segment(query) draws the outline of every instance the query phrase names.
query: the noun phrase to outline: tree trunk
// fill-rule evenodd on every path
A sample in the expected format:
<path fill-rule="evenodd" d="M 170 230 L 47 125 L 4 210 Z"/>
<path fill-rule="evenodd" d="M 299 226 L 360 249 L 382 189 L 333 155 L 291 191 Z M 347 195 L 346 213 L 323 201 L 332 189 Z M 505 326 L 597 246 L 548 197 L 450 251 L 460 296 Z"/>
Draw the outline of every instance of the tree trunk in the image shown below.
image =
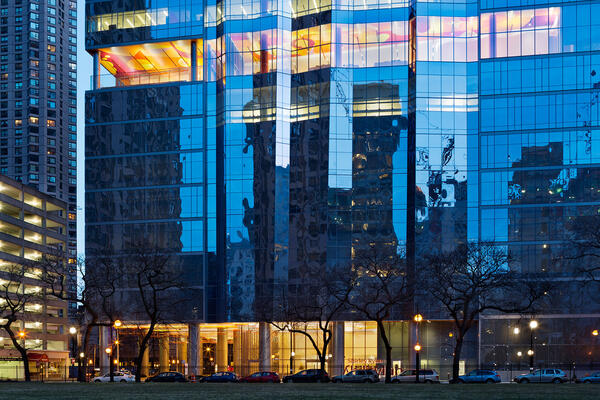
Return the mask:
<path fill-rule="evenodd" d="M 455 343 L 453 362 L 452 379 L 451 383 L 457 383 L 458 381 L 459 371 L 460 359 L 462 348 L 464 338 L 463 334 L 459 333 L 456 339 L 456 345 Z"/>
<path fill-rule="evenodd" d="M 91 328 L 96 325 L 94 321 L 86 326 L 84 334 L 82 340 L 81 351 L 85 356 L 79 358 L 78 377 L 78 382 L 87 382 L 87 364 L 88 356 L 87 352 Z"/>
<path fill-rule="evenodd" d="M 23 364 L 25 379 L 26 383 L 31 381 L 31 377 L 27 352 L 26 348 L 25 348 L 19 344 L 18 340 L 10 326 L 11 325 L 5 325 L 4 327 L 8 334 L 14 346 L 20 353 Z"/>
<path fill-rule="evenodd" d="M 141 342 L 139 347 L 139 351 L 135 362 L 136 366 L 135 381 L 137 382 L 141 382 L 141 373 L 144 354 L 145 351 L 148 346 L 149 341 L 153 333 L 156 323 L 152 322 L 147 332 L 144 336 Z"/>
<path fill-rule="evenodd" d="M 377 323 L 380 332 L 380 336 L 383 342 L 385 348 L 386 354 L 386 364 L 385 379 L 385 383 L 391 383 L 391 374 L 393 366 L 392 363 L 392 347 L 388 339 L 384 326 L 383 321 L 379 320 Z"/>

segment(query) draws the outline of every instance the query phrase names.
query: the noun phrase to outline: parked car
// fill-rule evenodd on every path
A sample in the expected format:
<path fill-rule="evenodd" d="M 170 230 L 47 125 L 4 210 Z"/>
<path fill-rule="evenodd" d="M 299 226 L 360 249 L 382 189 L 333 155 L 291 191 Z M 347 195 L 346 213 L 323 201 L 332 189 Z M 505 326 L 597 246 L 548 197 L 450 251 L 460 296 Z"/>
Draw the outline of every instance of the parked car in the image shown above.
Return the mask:
<path fill-rule="evenodd" d="M 457 383 L 500 383 L 501 381 L 500 375 L 496 371 L 490 370 L 477 369 L 472 371 L 465 375 L 459 376 Z"/>
<path fill-rule="evenodd" d="M 238 383 L 239 380 L 236 374 L 232 372 L 217 372 L 205 377 L 200 380 L 200 382 L 209 383 Z"/>
<path fill-rule="evenodd" d="M 187 378 L 182 374 L 178 372 L 168 371 L 170 372 L 162 372 L 152 376 L 148 377 L 144 382 L 188 382 Z"/>
<path fill-rule="evenodd" d="M 576 383 L 600 383 L 600 372 L 595 372 L 595 373 L 585 376 L 582 378 L 580 378 L 576 379 Z"/>
<path fill-rule="evenodd" d="M 391 383 L 412 383 L 416 382 L 416 369 L 408 369 L 397 375 L 392 377 Z M 439 383 L 439 375 L 436 370 L 430 369 L 420 369 L 419 372 L 419 382 L 430 383 Z"/>
<path fill-rule="evenodd" d="M 306 369 L 308 370 L 303 370 L 295 374 L 286 376 L 282 379 L 284 383 L 294 383 L 317 382 L 326 383 L 330 381 L 330 379 L 326 371 L 318 369 Z"/>
<path fill-rule="evenodd" d="M 240 382 L 247 383 L 280 383 L 281 380 L 278 374 L 274 372 L 256 372 L 240 379 Z"/>
<path fill-rule="evenodd" d="M 332 383 L 376 383 L 380 381 L 379 375 L 376 371 L 368 369 L 364 370 L 359 370 L 351 371 L 343 375 L 339 375 L 332 378 Z"/>
<path fill-rule="evenodd" d="M 568 381 L 566 373 L 560 369 L 540 369 L 532 372 L 528 374 L 523 374 L 518 376 L 514 378 L 514 381 L 518 383 L 563 383 Z"/>
<path fill-rule="evenodd" d="M 124 372 L 116 371 L 118 372 L 114 372 L 114 382 L 135 382 L 135 376 Z M 98 383 L 103 382 L 110 382 L 110 373 L 97 377 L 93 378 L 92 382 Z"/>

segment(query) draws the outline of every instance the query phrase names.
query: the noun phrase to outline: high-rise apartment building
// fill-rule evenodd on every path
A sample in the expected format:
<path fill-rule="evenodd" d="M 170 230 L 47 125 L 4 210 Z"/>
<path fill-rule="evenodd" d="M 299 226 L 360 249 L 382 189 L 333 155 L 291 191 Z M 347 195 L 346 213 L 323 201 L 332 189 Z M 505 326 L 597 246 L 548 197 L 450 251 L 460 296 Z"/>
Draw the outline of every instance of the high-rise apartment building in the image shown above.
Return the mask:
<path fill-rule="evenodd" d="M 69 356 L 75 356 L 73 349 L 69 355 L 69 347 L 68 302 L 52 296 L 42 269 L 35 263 L 46 253 L 55 254 L 64 251 L 66 243 L 67 205 L 63 202 L 4 176 L 0 176 L 0 323 L 6 324 L 6 319 L 16 314 L 18 319 L 9 326 L 12 332 L 23 339 L 20 343 L 28 352 L 29 368 L 33 380 L 64 379 L 68 377 Z M 19 380 L 24 378 L 23 362 L 6 329 L 0 327 L 0 380 Z"/>
<path fill-rule="evenodd" d="M 77 256 L 76 241 L 76 177 L 77 111 L 77 0 L 1 0 L 0 5 L 0 173 L 66 202 L 68 206 L 68 224 L 65 233 L 68 237 L 67 245 L 70 262 L 75 265 Z"/>
<path fill-rule="evenodd" d="M 376 0 L 191 0 L 151 2 L 87 0 L 87 49 L 94 57 L 93 89 L 86 94 L 86 250 L 128 254 L 141 238 L 181 258 L 197 303 L 186 313 L 191 326 L 201 322 L 199 340 L 196 327 L 172 333 L 216 347 L 219 367 L 227 363 L 225 340 L 234 351 L 232 365 L 249 365 L 254 361 L 237 358 L 240 343 L 266 343 L 265 328 L 255 324 L 257 308 L 276 307 L 275 292 L 302 294 L 312 270 L 347 263 L 365 246 L 376 244 L 382 253 L 405 250 L 410 261 L 433 248 L 447 250 L 466 240 L 492 241 L 512 252 L 511 268 L 562 282 L 546 315 L 538 315 L 536 362 L 549 364 L 585 359 L 595 345 L 589 327 L 600 322 L 600 307 L 589 286 L 574 292 L 572 270 L 557 261 L 574 217 L 597 214 L 600 204 L 600 150 L 598 143 L 600 76 L 600 1 L 459 0 L 432 1 Z M 517 363 L 518 350 L 526 354 L 530 332 L 518 328 L 528 316 L 504 315 L 482 319 L 465 349 L 466 365 Z M 371 365 L 382 357 L 375 324 L 368 321 L 346 321 L 337 327 L 333 358 L 344 365 Z M 452 356 L 452 325 L 445 314 L 425 299 L 417 301 L 419 311 L 432 322 L 421 328 L 428 366 L 443 369 Z M 282 372 L 290 368 L 292 351 L 301 365 L 314 366 L 303 339 L 272 331 L 270 352 Z M 410 366 L 413 335 L 405 315 L 394 322 L 394 359 Z M 209 359 L 190 354 L 188 363 L 205 366 Z M 229 323 L 214 328 L 209 322 Z"/>

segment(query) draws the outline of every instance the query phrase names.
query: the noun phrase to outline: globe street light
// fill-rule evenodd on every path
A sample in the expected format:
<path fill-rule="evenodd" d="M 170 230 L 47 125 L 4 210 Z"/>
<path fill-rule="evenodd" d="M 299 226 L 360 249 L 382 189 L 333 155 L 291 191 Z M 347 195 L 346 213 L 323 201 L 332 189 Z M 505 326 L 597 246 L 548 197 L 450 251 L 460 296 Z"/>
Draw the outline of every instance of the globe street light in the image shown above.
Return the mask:
<path fill-rule="evenodd" d="M 419 383 L 420 362 L 420 356 L 421 346 L 417 341 L 417 343 L 414 347 L 414 348 L 416 355 L 416 383 Z"/>
<path fill-rule="evenodd" d="M 415 351 L 416 371 L 416 375 L 415 380 L 418 384 L 419 381 L 420 365 L 420 354 L 421 346 L 419 343 L 419 325 L 421 321 L 422 323 L 423 317 L 421 314 L 416 314 L 413 318 L 413 319 L 416 324 L 416 344 L 414 347 Z"/>
<path fill-rule="evenodd" d="M 536 328 L 538 328 L 538 323 L 536 320 L 532 320 L 529 322 L 530 334 L 530 348 L 528 352 L 529 358 L 530 356 L 529 362 L 530 370 L 533 370 L 534 366 L 534 352 L 533 333 Z"/>

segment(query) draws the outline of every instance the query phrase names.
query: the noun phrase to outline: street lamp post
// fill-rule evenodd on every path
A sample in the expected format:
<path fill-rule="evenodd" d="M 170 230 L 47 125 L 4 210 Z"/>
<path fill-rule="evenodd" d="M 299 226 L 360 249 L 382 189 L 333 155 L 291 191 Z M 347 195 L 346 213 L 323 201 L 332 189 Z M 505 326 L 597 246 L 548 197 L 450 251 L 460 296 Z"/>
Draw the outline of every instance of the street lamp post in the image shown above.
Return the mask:
<path fill-rule="evenodd" d="M 416 339 L 417 343 L 414 347 L 415 352 L 416 372 L 415 382 L 419 384 L 420 364 L 420 354 L 421 346 L 419 343 L 419 324 L 423 319 L 422 315 L 420 314 L 416 314 L 413 319 L 415 321 L 416 325 Z"/>
<path fill-rule="evenodd" d="M 109 356 L 109 368 L 110 382 L 114 382 L 114 374 L 113 355 L 112 345 L 111 343 L 111 347 L 107 347 L 105 350 L 105 351 Z"/>
<path fill-rule="evenodd" d="M 529 360 L 529 364 L 530 370 L 533 370 L 534 366 L 534 331 L 538 326 L 538 322 L 536 320 L 532 320 L 529 322 L 530 334 L 530 349 L 528 350 Z"/>
<path fill-rule="evenodd" d="M 79 374 L 81 373 L 80 368 L 80 364 L 79 360 L 77 356 L 77 335 L 78 331 L 76 327 L 73 326 L 69 328 L 69 332 L 71 336 L 71 356 L 73 360 L 77 359 L 77 379 L 79 382 Z"/>
<path fill-rule="evenodd" d="M 416 354 L 415 359 L 416 357 L 416 380 L 415 378 L 416 383 L 419 383 L 420 367 L 420 354 L 421 346 L 418 342 L 414 347 L 415 352 Z"/>

